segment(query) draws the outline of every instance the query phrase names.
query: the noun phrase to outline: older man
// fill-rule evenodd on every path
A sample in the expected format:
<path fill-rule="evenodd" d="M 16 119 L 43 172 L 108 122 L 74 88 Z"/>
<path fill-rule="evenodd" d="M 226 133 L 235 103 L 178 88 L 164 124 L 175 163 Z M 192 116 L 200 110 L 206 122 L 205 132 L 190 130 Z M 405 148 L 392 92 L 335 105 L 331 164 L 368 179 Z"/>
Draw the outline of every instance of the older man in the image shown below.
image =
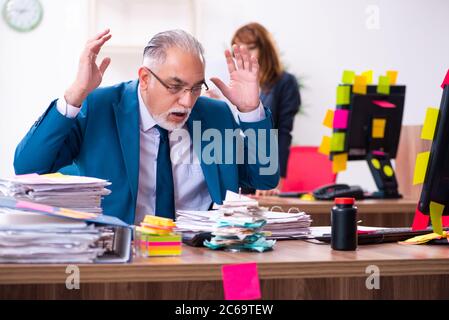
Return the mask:
<path fill-rule="evenodd" d="M 78 72 L 75 80 L 62 97 L 52 102 L 18 146 L 16 150 L 14 165 L 17 174 L 54 172 L 73 163 L 78 166 L 80 174 L 102 178 L 111 181 L 112 194 L 104 199 L 102 204 L 105 214 L 116 216 L 129 223 L 139 223 L 146 213 L 173 218 L 176 209 L 207 210 L 213 202 L 221 204 L 227 190 L 238 191 L 239 186 L 249 186 L 258 189 L 270 189 L 276 187 L 279 177 L 277 167 L 276 148 L 270 148 L 276 138 L 269 134 L 271 127 L 271 114 L 260 104 L 257 78 L 259 66 L 256 57 L 250 57 L 246 47 L 233 47 L 233 57 L 228 49 L 225 54 L 231 81 L 227 86 L 218 78 L 211 79 L 237 109 L 239 121 L 235 119 L 229 106 L 223 102 L 200 96 L 203 87 L 207 87 L 204 77 L 205 65 L 202 46 L 193 36 L 181 30 L 161 32 L 152 38 L 144 49 L 143 64 L 138 70 L 138 80 L 118 84 L 114 86 L 97 89 L 111 60 L 107 57 L 97 66 L 96 60 L 101 48 L 112 37 L 108 29 L 88 41 L 80 59 Z M 240 139 L 246 153 L 240 163 L 234 153 L 238 149 L 229 143 Z M 188 148 L 179 149 L 175 162 L 170 151 L 179 138 L 188 144 Z M 246 133 L 234 136 L 231 140 L 224 138 L 229 130 L 237 130 Z M 213 148 L 206 142 L 223 138 L 224 144 L 214 144 L 219 150 Z M 261 161 L 260 149 L 266 146 L 264 155 L 271 159 L 271 163 Z M 187 131 L 187 135 L 174 134 L 177 129 Z M 262 170 L 272 167 L 276 170 Z"/>

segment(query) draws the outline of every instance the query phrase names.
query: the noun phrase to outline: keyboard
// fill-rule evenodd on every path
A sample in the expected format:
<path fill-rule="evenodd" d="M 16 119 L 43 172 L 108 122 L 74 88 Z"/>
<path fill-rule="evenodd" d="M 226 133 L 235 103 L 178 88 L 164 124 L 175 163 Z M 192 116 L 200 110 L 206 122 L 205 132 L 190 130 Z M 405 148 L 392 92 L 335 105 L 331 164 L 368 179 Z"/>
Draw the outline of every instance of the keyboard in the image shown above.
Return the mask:
<path fill-rule="evenodd" d="M 433 232 L 431 227 L 423 230 L 417 230 L 413 231 L 410 227 L 402 227 L 398 228 L 389 228 L 381 229 L 360 233 L 358 235 L 358 245 L 369 244 L 373 244 L 393 242 L 403 241 L 416 236 L 432 233 Z M 331 234 L 324 234 L 322 236 L 318 236 L 314 239 L 324 242 L 329 243 L 331 242 Z M 449 230 L 449 228 L 444 228 L 445 231 Z"/>

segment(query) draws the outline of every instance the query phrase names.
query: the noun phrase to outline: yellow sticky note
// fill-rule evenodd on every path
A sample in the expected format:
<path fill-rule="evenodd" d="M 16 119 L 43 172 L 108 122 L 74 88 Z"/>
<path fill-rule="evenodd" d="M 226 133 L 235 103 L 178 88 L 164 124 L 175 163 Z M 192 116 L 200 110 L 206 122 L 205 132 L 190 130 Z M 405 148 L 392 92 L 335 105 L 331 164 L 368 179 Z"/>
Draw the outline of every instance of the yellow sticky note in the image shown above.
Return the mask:
<path fill-rule="evenodd" d="M 318 152 L 327 156 L 330 154 L 331 138 L 328 136 L 323 136 L 321 144 L 319 148 Z"/>
<path fill-rule="evenodd" d="M 441 204 L 431 201 L 429 207 L 430 215 L 432 226 L 433 231 L 436 233 L 441 235 L 443 233 L 442 224 L 442 216 L 445 206 Z"/>
<path fill-rule="evenodd" d="M 345 141 L 345 133 L 343 132 L 334 132 L 332 136 L 330 147 L 330 151 L 336 152 L 340 151 L 344 151 Z"/>
<path fill-rule="evenodd" d="M 395 85 L 397 81 L 398 71 L 390 70 L 388 71 L 387 72 L 387 77 L 388 77 L 390 81 L 390 85 Z"/>
<path fill-rule="evenodd" d="M 377 93 L 388 95 L 390 94 L 390 78 L 387 76 L 379 76 L 378 84 L 377 89 Z"/>
<path fill-rule="evenodd" d="M 374 118 L 372 122 L 372 138 L 384 138 L 385 128 L 386 123 L 386 119 L 384 119 Z"/>
<path fill-rule="evenodd" d="M 350 87 L 348 86 L 338 86 L 337 89 L 337 105 L 346 105 L 350 103 Z"/>
<path fill-rule="evenodd" d="M 437 122 L 439 113 L 439 109 L 433 108 L 428 108 L 427 110 L 425 119 L 421 134 L 421 139 L 429 140 L 433 140 L 434 136 L 434 134 Z"/>
<path fill-rule="evenodd" d="M 350 70 L 344 70 L 342 77 L 342 83 L 345 84 L 353 84 L 354 82 L 355 72 Z"/>
<path fill-rule="evenodd" d="M 353 93 L 362 94 L 364 94 L 364 96 L 367 92 L 367 83 L 366 76 L 360 75 L 362 76 L 355 76 L 355 80 L 353 88 Z"/>
<path fill-rule="evenodd" d="M 366 78 L 366 83 L 368 84 L 372 84 L 373 82 L 373 71 L 371 70 L 367 70 L 369 71 L 362 72 L 362 76 L 365 76 Z"/>
<path fill-rule="evenodd" d="M 329 109 L 328 109 L 326 113 L 325 117 L 323 121 L 323 125 L 327 127 L 332 129 L 333 127 L 334 111 Z"/>
<path fill-rule="evenodd" d="M 332 167 L 333 173 L 337 173 L 346 170 L 347 164 L 347 160 L 348 156 L 347 153 L 342 153 L 340 154 L 336 154 L 333 156 Z"/>
<path fill-rule="evenodd" d="M 428 150 L 427 152 L 423 152 L 418 154 L 416 159 L 413 180 L 413 185 L 419 184 L 424 182 L 428 164 L 430 153 Z"/>

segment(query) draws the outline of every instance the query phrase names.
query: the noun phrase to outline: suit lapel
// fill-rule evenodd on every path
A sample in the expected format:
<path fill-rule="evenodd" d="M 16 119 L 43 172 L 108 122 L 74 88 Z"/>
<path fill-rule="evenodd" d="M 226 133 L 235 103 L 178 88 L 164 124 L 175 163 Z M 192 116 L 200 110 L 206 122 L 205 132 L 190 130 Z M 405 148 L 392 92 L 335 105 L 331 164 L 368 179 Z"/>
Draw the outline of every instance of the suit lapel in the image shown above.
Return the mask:
<path fill-rule="evenodd" d="M 207 143 L 201 139 L 203 131 L 208 128 L 203 127 L 205 124 L 197 110 L 199 108 L 194 107 L 188 120 L 187 123 L 188 130 L 193 144 L 193 148 L 195 153 L 199 159 L 209 192 L 213 201 L 218 204 L 222 203 L 220 182 L 219 177 L 218 168 L 216 163 L 210 164 L 205 164 L 202 160 L 202 151 Z M 195 124 L 196 128 L 194 133 L 194 121 L 200 121 Z M 197 140 L 195 144 L 195 140 Z M 201 126 L 200 128 L 199 123 Z"/>
<path fill-rule="evenodd" d="M 125 88 L 120 102 L 114 105 L 115 118 L 122 152 L 128 178 L 128 180 L 135 205 L 137 198 L 137 191 L 138 185 L 140 144 L 139 127 L 139 109 L 137 92 L 138 84 L 138 80 L 125 84 Z"/>

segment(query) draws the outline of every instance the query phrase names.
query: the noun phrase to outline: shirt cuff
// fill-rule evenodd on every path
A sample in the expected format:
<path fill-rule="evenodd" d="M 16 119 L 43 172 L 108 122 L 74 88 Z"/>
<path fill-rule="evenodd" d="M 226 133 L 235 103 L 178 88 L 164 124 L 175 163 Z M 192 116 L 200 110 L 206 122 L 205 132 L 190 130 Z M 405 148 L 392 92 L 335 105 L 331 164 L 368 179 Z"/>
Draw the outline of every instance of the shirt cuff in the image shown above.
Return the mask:
<path fill-rule="evenodd" d="M 67 103 L 64 97 L 62 97 L 57 100 L 56 107 L 59 113 L 60 113 L 64 116 L 71 119 L 76 118 L 76 117 L 80 111 L 81 108 L 76 107 L 71 105 Z"/>
<path fill-rule="evenodd" d="M 265 111 L 262 102 L 260 101 L 258 108 L 252 111 L 243 113 L 244 112 L 238 112 L 239 118 L 241 122 L 257 122 L 265 119 L 266 117 Z"/>

